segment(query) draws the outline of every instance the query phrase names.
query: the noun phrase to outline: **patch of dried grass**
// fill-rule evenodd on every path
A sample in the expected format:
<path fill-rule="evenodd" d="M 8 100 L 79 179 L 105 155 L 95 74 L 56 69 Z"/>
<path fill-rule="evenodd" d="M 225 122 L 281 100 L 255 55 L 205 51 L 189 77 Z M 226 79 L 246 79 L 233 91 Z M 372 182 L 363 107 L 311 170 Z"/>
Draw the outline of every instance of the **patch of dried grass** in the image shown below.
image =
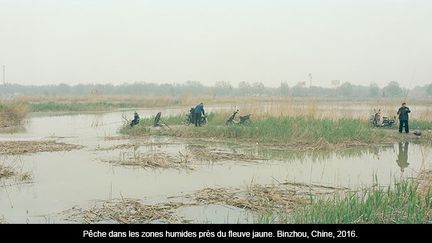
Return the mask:
<path fill-rule="evenodd" d="M 104 139 L 105 141 L 109 141 L 122 140 L 127 140 L 131 138 L 128 136 L 105 136 Z"/>
<path fill-rule="evenodd" d="M 152 154 L 134 154 L 134 156 L 125 159 L 109 160 L 108 162 L 120 165 L 135 166 L 154 168 L 186 168 L 190 169 L 189 164 L 190 160 L 187 156 L 180 154 L 180 156 L 176 158 L 167 154 L 163 153 L 154 153 Z"/>
<path fill-rule="evenodd" d="M 20 181 L 26 181 L 31 180 L 31 174 L 27 172 L 20 172 L 15 169 L 14 168 L 9 166 L 5 166 L 0 164 L 0 179 L 8 179 L 12 178 L 17 180 Z"/>
<path fill-rule="evenodd" d="M 44 152 L 67 151 L 84 148 L 80 145 L 69 144 L 63 143 L 59 143 L 55 141 L 8 141 L 6 142 L 0 142 L 0 154 L 15 155 L 20 154 L 31 153 Z"/>
<path fill-rule="evenodd" d="M 167 145 L 176 144 L 178 143 L 170 142 L 143 142 L 139 141 L 141 142 L 122 144 L 115 145 L 108 147 L 99 147 L 94 150 L 99 151 L 107 151 L 120 149 L 124 149 L 137 148 L 141 146 L 162 146 Z"/>
<path fill-rule="evenodd" d="M 88 223 L 95 223 L 107 221 L 114 221 L 118 223 L 129 224 L 134 224 L 151 223 L 156 221 L 160 221 L 170 223 L 180 222 L 180 219 L 174 216 L 174 211 L 182 205 L 181 203 L 169 203 L 153 205 L 147 205 L 135 199 L 124 199 L 122 200 L 115 200 L 102 202 L 89 209 L 74 208 L 65 212 L 66 215 L 70 220 Z"/>
<path fill-rule="evenodd" d="M 0 127 L 7 127 L 19 125 L 21 122 L 25 117 L 29 111 L 29 108 L 27 103 L 21 100 L 14 100 L 12 101 L 0 101 Z"/>
<path fill-rule="evenodd" d="M 108 147 L 99 147 L 94 150 L 98 151 L 107 151 L 119 149 L 127 149 L 132 148 L 138 146 L 135 144 L 118 144 L 120 145 L 116 145 Z"/>
<path fill-rule="evenodd" d="M 201 146 L 192 146 L 194 147 L 189 147 L 188 151 L 190 152 L 193 157 L 197 160 L 212 161 L 217 161 L 226 160 L 230 161 L 234 160 L 241 161 L 249 161 L 266 160 L 263 158 L 261 158 L 253 155 L 240 153 L 233 153 L 218 151 L 211 150 L 208 148 Z"/>
<path fill-rule="evenodd" d="M 336 190 L 345 189 L 335 187 L 319 185 L 309 185 L 298 183 L 285 183 L 277 185 L 252 185 L 245 190 L 221 188 L 206 188 L 195 193 L 194 198 L 197 202 L 207 204 L 223 204 L 256 211 L 260 211 L 270 209 L 281 209 L 287 211 L 291 210 L 298 206 L 306 204 L 311 194 L 314 195 L 326 193 L 332 193 Z"/>
<path fill-rule="evenodd" d="M 9 178 L 16 175 L 17 173 L 14 169 L 8 166 L 6 166 L 0 165 L 0 178 Z"/>

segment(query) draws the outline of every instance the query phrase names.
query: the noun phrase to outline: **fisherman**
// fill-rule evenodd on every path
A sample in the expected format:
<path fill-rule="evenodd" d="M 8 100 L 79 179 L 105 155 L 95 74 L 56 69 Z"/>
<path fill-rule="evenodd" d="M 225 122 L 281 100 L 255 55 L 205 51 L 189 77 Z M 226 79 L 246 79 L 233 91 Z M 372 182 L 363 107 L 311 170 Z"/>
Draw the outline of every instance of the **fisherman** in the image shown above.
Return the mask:
<path fill-rule="evenodd" d="M 382 124 L 381 117 L 381 109 L 379 109 L 378 112 L 375 113 L 374 118 L 374 125 L 379 126 L 383 125 Z"/>
<path fill-rule="evenodd" d="M 134 118 L 131 122 L 130 126 L 133 127 L 134 125 L 138 125 L 140 120 L 140 118 L 137 112 L 135 110 L 134 114 Z"/>
<path fill-rule="evenodd" d="M 187 117 L 187 125 L 194 124 L 194 109 L 196 108 L 192 107 L 191 107 L 189 111 L 189 113 Z"/>
<path fill-rule="evenodd" d="M 411 112 L 409 108 L 407 107 L 405 102 L 403 102 L 402 105 L 402 107 L 400 107 L 397 113 L 397 114 L 399 117 L 399 131 L 401 134 L 404 126 L 405 128 L 405 132 L 408 133 L 409 133 L 409 127 L 408 122 L 409 118 L 408 113 L 410 113 Z"/>
<path fill-rule="evenodd" d="M 202 116 L 205 116 L 204 106 L 202 102 L 201 103 L 197 105 L 194 109 L 194 123 L 196 127 L 199 126 L 201 126 L 202 118 Z"/>

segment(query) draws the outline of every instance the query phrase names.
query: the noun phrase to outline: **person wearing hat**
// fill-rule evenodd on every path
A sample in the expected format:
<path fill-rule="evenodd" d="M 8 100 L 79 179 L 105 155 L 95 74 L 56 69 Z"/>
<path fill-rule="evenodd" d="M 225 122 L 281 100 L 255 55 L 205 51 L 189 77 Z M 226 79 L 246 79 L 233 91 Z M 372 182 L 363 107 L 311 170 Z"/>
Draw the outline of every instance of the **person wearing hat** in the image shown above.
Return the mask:
<path fill-rule="evenodd" d="M 397 113 L 397 114 L 399 117 L 399 132 L 402 133 L 403 128 L 405 128 L 405 132 L 408 133 L 409 133 L 409 126 L 408 122 L 409 118 L 408 113 L 410 113 L 411 112 L 409 108 L 407 107 L 405 102 L 403 102 L 402 105 L 402 107 L 400 107 Z"/>

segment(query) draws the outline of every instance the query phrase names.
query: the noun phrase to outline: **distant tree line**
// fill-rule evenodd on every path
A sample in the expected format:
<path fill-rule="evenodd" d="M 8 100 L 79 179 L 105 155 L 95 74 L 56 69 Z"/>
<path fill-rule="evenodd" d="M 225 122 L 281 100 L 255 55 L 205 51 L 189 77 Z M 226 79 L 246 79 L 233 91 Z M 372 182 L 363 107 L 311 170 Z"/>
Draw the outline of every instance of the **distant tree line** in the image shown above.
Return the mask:
<path fill-rule="evenodd" d="M 346 82 L 336 87 L 330 88 L 316 86 L 306 87 L 304 82 L 300 82 L 294 86 L 290 87 L 287 82 L 281 82 L 279 87 L 267 87 L 261 82 L 241 82 L 235 87 L 228 82 L 224 81 L 217 82 L 212 86 L 206 86 L 197 81 L 189 81 L 182 84 L 131 83 L 127 83 L 118 85 L 106 84 L 87 84 L 69 85 L 65 84 L 49 85 L 30 85 L 6 84 L 0 86 L 0 95 L 38 95 L 47 96 L 76 95 L 168 95 L 191 95 L 232 96 L 267 96 L 298 97 L 345 97 L 349 98 L 360 97 L 404 97 L 409 94 L 412 97 L 432 97 L 432 83 L 428 85 L 415 87 L 409 90 L 400 87 L 399 83 L 393 81 L 388 83 L 385 87 L 380 88 L 377 84 L 372 83 L 368 86 L 356 85 Z"/>

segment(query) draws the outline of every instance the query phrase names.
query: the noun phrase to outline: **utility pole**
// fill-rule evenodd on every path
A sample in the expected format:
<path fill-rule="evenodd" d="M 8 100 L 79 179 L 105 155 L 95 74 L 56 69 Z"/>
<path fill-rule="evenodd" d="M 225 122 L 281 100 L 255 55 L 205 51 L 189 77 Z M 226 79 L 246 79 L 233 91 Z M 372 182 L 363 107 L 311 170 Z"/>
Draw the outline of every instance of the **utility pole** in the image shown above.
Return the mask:
<path fill-rule="evenodd" d="M 3 84 L 6 85 L 6 79 L 5 76 L 6 78 L 5 73 L 5 65 L 3 65 Z"/>

